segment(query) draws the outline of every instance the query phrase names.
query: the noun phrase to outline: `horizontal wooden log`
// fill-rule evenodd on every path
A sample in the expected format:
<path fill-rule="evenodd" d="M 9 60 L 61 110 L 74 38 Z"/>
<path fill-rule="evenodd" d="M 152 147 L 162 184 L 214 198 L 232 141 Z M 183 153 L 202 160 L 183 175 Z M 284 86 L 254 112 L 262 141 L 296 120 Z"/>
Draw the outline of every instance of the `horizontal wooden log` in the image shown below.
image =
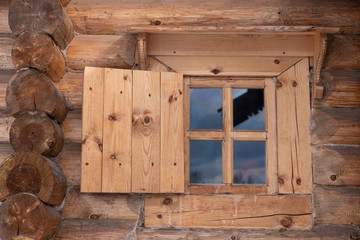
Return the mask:
<path fill-rule="evenodd" d="M 64 137 L 61 129 L 59 125 L 49 118 L 46 113 L 40 112 L 24 112 L 15 119 L 11 126 L 10 133 L 10 142 L 13 147 L 16 151 L 31 151 L 50 157 L 54 157 L 58 155 L 62 149 L 64 144 Z"/>
<path fill-rule="evenodd" d="M 14 151 L 10 143 L 0 143 L 0 164 L 2 164 L 4 160 L 8 158 L 10 154 L 14 153 Z"/>
<path fill-rule="evenodd" d="M 334 186 L 330 187 L 328 186 L 326 187 L 316 187 L 314 193 L 314 203 L 315 217 L 314 222 L 320 224 L 351 224 L 360 225 L 360 187 L 338 187 Z"/>
<path fill-rule="evenodd" d="M 61 123 L 65 119 L 67 112 L 67 105 L 64 97 L 55 84 L 50 81 L 44 74 L 34 69 L 27 69 L 29 70 L 21 71 L 13 76 L 8 85 L 6 93 L 6 105 L 10 113 L 15 117 L 25 111 L 42 111 L 47 113 Z"/>
<path fill-rule="evenodd" d="M 42 201 L 51 205 L 60 205 L 65 197 L 66 191 L 66 180 L 58 164 L 35 153 L 29 152 L 23 152 L 14 154 L 5 159 L 0 166 L 0 199 L 4 199 L 10 195 L 22 192 L 26 192 L 31 193 L 39 197 Z"/>
<path fill-rule="evenodd" d="M 96 0 L 73 0 L 66 9 L 74 24 L 76 31 L 80 33 L 93 34 L 113 34 L 125 32 L 130 28 L 134 26 L 151 26 L 155 25 L 180 27 L 185 26 L 219 26 L 223 27 L 236 25 L 239 26 L 258 26 L 262 25 L 269 26 L 336 26 L 355 29 L 357 32 L 359 27 L 360 3 L 348 0 L 344 2 L 330 1 L 325 2 L 308 0 L 295 3 L 288 1 L 255 1 L 217 1 L 213 0 L 204 2 L 199 0 L 189 0 L 178 2 L 174 1 L 168 2 L 160 2 L 155 0 L 147 1 L 136 0 L 115 2 L 111 0 L 105 0 L 100 4 L 96 4 Z"/>
<path fill-rule="evenodd" d="M 0 70 L 0 108 L 6 108 L 6 103 L 5 99 L 6 93 L 6 88 L 8 84 L 8 83 L 12 77 L 16 72 L 16 70 Z"/>
<path fill-rule="evenodd" d="M 101 220 L 91 219 L 64 219 L 61 224 L 60 228 L 55 237 L 55 240 L 71 239 L 75 240 L 76 239 L 82 240 L 83 239 L 93 240 L 98 239 L 104 239 L 113 240 L 126 239 L 126 235 L 133 230 L 136 223 L 136 220 L 113 220 L 105 219 Z"/>
<path fill-rule="evenodd" d="M 10 239 L 15 236 L 22 235 L 38 240 L 51 238 L 55 233 L 60 223 L 61 218 L 59 212 L 53 207 L 48 206 L 43 203 L 34 195 L 27 193 L 22 193 L 13 195 L 5 200 L 0 206 L 0 239 Z"/>
<path fill-rule="evenodd" d="M 269 229 L 278 229 L 282 228 L 299 229 L 305 229 L 311 227 L 312 222 L 311 203 L 311 195 L 279 195 L 269 196 L 263 195 L 259 196 L 247 195 L 249 196 L 233 195 L 147 195 L 145 199 L 145 227 L 169 227 L 192 228 L 244 229 L 248 228 Z"/>
<path fill-rule="evenodd" d="M 15 41 L 14 37 L 12 35 L 8 34 L 0 34 L 0 69 L 12 69 L 14 68 L 12 62 L 11 53 L 12 47 Z"/>
<path fill-rule="evenodd" d="M 82 139 L 81 138 L 82 116 L 82 114 L 81 110 L 77 110 L 73 111 L 70 111 L 65 120 L 62 124 L 61 126 L 64 133 L 64 138 L 65 136 L 66 141 L 76 143 L 81 143 Z"/>
<path fill-rule="evenodd" d="M 1 110 L 0 108 L 0 142 L 10 143 L 9 142 L 9 132 L 12 124 L 15 119 L 16 118 L 12 117 L 6 108 L 2 108 Z"/>
<path fill-rule="evenodd" d="M 139 216 L 141 204 L 141 201 L 143 201 L 140 196 L 135 195 L 121 194 L 108 194 L 104 195 L 94 194 L 87 194 L 81 193 L 80 195 L 80 190 L 79 186 L 76 186 L 71 189 L 66 198 L 64 207 L 62 211 L 64 218 L 80 218 L 103 219 L 132 219 L 136 220 Z"/>
<path fill-rule="evenodd" d="M 64 145 L 64 148 L 60 155 L 58 159 L 58 162 L 60 166 L 61 167 L 69 185 L 80 185 L 81 171 L 81 144 L 79 143 L 68 143 Z M 0 150 L 1 148 L 1 143 L 0 145 Z"/>
<path fill-rule="evenodd" d="M 360 35 L 328 35 L 328 43 L 327 52 L 325 58 L 325 69 L 348 68 L 360 68 Z"/>
<path fill-rule="evenodd" d="M 353 146 L 329 145 L 327 146 L 314 146 L 312 150 L 313 162 L 314 183 L 324 185 L 360 185 L 360 146 Z"/>
<path fill-rule="evenodd" d="M 15 68 L 19 69 L 29 67 L 37 69 L 42 72 L 50 79 L 54 82 L 58 82 L 66 72 L 65 65 L 65 60 L 63 55 L 53 41 L 47 34 L 34 32 L 26 32 L 18 36 L 16 41 L 12 50 L 12 61 Z"/>
<path fill-rule="evenodd" d="M 68 108 L 72 110 L 77 109 L 81 109 L 82 107 L 82 89 L 84 76 L 84 72 L 82 71 L 69 71 L 64 75 L 62 79 L 57 85 L 61 92 L 64 96 L 68 105 Z"/>
<path fill-rule="evenodd" d="M 8 13 L 11 0 L 4 0 L 0 1 L 0 33 L 11 33 L 11 30 L 8 24 Z"/>
<path fill-rule="evenodd" d="M 334 108 L 324 108 L 320 109 L 313 109 L 312 112 L 313 123 L 312 125 L 313 129 L 312 134 L 312 144 L 351 144 L 360 145 L 360 127 L 359 123 L 360 113 L 360 109 L 358 108 L 351 109 L 347 108 L 340 109 Z"/>
<path fill-rule="evenodd" d="M 324 84 L 325 90 L 324 96 L 322 100 L 314 102 L 313 106 L 316 107 L 352 107 L 350 108 L 360 107 L 360 69 L 335 69 L 333 70 L 324 71 L 322 80 Z"/>
<path fill-rule="evenodd" d="M 74 32 L 71 20 L 65 11 L 59 0 L 44 0 L 40 1 L 32 0 L 25 1 L 19 0 L 14 0 L 10 2 L 9 15 L 9 25 L 13 33 L 17 36 L 25 32 L 41 32 L 49 34 L 57 45 L 62 49 L 65 49 L 66 47 L 74 37 Z"/>
<path fill-rule="evenodd" d="M 120 34 L 122 35 L 108 36 L 101 35 L 97 36 L 83 35 L 77 35 L 71 43 L 66 53 L 68 66 L 71 69 L 84 69 L 85 66 L 89 66 L 130 69 L 134 64 L 136 41 L 135 35 L 129 34 Z"/>

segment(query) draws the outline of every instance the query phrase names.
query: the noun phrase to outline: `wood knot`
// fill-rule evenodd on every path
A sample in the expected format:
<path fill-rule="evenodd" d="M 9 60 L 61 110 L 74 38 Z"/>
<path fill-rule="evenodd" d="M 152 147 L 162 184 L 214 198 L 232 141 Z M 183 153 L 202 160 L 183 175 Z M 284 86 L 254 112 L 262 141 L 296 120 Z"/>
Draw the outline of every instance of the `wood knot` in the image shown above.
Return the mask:
<path fill-rule="evenodd" d="M 98 219 L 101 217 L 99 215 L 95 214 L 91 214 L 90 217 L 90 219 Z"/>
<path fill-rule="evenodd" d="M 123 80 L 127 81 L 128 77 L 128 75 L 124 75 L 123 78 Z"/>
<path fill-rule="evenodd" d="M 231 240 L 236 240 L 236 237 L 235 236 L 231 236 Z"/>
<path fill-rule="evenodd" d="M 295 81 L 293 81 L 293 85 L 292 83 L 293 87 L 295 87 L 297 86 L 297 82 Z"/>
<path fill-rule="evenodd" d="M 182 91 L 179 89 L 178 91 L 180 95 L 182 95 Z"/>
<path fill-rule="evenodd" d="M 168 205 L 172 203 L 174 201 L 170 198 L 166 198 L 163 200 L 163 204 L 166 205 Z"/>
<path fill-rule="evenodd" d="M 337 178 L 336 175 L 331 175 L 330 178 L 332 181 L 336 181 Z"/>
<path fill-rule="evenodd" d="M 283 227 L 288 228 L 292 226 L 293 222 L 292 218 L 288 216 L 287 217 L 286 216 L 284 220 L 283 218 L 280 222 Z"/>
<path fill-rule="evenodd" d="M 301 184 L 301 178 L 297 178 L 296 180 L 296 184 L 300 186 Z"/>
<path fill-rule="evenodd" d="M 154 20 L 156 21 L 152 21 L 151 24 L 151 25 L 155 25 L 156 26 L 161 25 L 162 22 L 158 20 Z"/>
<path fill-rule="evenodd" d="M 278 178 L 278 183 L 282 185 L 283 185 L 285 181 L 283 181 L 285 180 L 281 177 Z"/>
<path fill-rule="evenodd" d="M 84 164 L 87 166 L 90 164 L 87 162 Z"/>
<path fill-rule="evenodd" d="M 214 69 L 210 72 L 216 75 L 220 73 L 220 70 L 216 69 Z"/>
<path fill-rule="evenodd" d="M 102 153 L 103 151 L 103 144 L 99 143 L 101 144 L 98 144 L 99 149 Z"/>
<path fill-rule="evenodd" d="M 282 83 L 281 81 L 277 81 L 276 86 L 277 88 L 281 88 L 283 84 Z"/>
<path fill-rule="evenodd" d="M 112 115 L 109 115 L 108 119 L 111 121 L 116 121 L 117 120 L 116 116 Z"/>
<path fill-rule="evenodd" d="M 144 119 L 144 124 L 147 125 L 150 123 L 151 119 L 149 116 L 145 116 Z"/>
<path fill-rule="evenodd" d="M 173 100 L 173 95 L 171 95 L 168 100 L 170 104 Z"/>
<path fill-rule="evenodd" d="M 54 141 L 52 140 L 51 140 L 47 142 L 47 145 L 49 149 L 54 145 Z"/>
<path fill-rule="evenodd" d="M 156 216 L 160 219 L 162 218 L 162 215 L 160 214 Z"/>
<path fill-rule="evenodd" d="M 275 59 L 274 62 L 275 64 L 279 64 L 281 62 L 277 59 Z"/>
<path fill-rule="evenodd" d="M 116 155 L 115 154 L 111 154 L 110 157 L 112 160 L 116 160 Z"/>

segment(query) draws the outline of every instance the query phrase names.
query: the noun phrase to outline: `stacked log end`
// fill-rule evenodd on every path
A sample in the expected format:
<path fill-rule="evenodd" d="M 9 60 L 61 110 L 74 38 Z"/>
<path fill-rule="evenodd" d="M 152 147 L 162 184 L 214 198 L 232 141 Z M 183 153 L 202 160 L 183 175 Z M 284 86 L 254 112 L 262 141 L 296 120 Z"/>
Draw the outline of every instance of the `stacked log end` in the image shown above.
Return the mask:
<path fill-rule="evenodd" d="M 51 239 L 60 225 L 61 218 L 59 211 L 55 206 L 60 206 L 65 197 L 67 188 L 66 178 L 57 162 L 56 158 L 62 150 L 64 145 L 64 137 L 60 125 L 64 120 L 67 114 L 67 106 L 65 98 L 54 83 L 59 82 L 65 73 L 65 58 L 60 49 L 65 49 L 74 36 L 73 26 L 63 7 L 71 1 L 68 0 L 12 0 L 9 9 L 9 24 L 12 31 L 17 38 L 12 50 L 12 59 L 14 67 L 21 70 L 12 77 L 8 84 L 6 92 L 6 105 L 10 114 L 16 118 L 10 128 L 10 142 L 16 152 L 3 160 L 0 166 L 0 198 L 3 202 L 0 206 L 0 239 Z"/>

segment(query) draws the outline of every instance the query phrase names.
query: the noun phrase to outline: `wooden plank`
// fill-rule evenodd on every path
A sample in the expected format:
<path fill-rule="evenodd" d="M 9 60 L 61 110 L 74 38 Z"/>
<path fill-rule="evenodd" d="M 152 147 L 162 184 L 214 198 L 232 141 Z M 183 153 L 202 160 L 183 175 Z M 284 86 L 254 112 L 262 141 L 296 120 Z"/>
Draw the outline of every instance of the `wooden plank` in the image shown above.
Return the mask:
<path fill-rule="evenodd" d="M 305 58 L 298 63 L 279 76 L 278 77 L 277 102 L 277 119 L 278 141 L 278 173 L 279 193 L 312 193 L 312 169 L 310 145 L 310 104 L 308 71 L 308 59 Z"/>
<path fill-rule="evenodd" d="M 102 192 L 131 192 L 131 138 L 132 116 L 132 70 L 109 69 L 105 69 L 104 90 L 103 121 L 103 151 L 102 174 Z"/>
<path fill-rule="evenodd" d="M 11 51 L 14 44 L 15 40 L 14 36 L 11 34 L 0 34 L 0 69 L 14 69 L 12 62 Z"/>
<path fill-rule="evenodd" d="M 324 98 L 320 101 L 314 102 L 313 106 L 318 107 L 349 107 L 353 108 L 360 107 L 360 69 L 334 69 L 334 70 L 323 71 L 323 81 L 325 85 L 325 91 Z"/>
<path fill-rule="evenodd" d="M 63 218 L 74 218 L 81 219 L 79 218 L 102 219 L 132 219 L 136 220 L 138 217 L 140 212 L 141 202 L 142 200 L 140 196 L 133 195 L 117 194 L 111 194 L 101 195 L 89 193 L 80 193 L 80 188 L 77 186 L 71 188 L 67 195 L 65 200 L 65 204 L 62 210 Z"/>
<path fill-rule="evenodd" d="M 352 146 L 348 145 L 343 146 L 339 145 L 329 145 L 327 146 L 314 146 L 312 149 L 313 162 L 314 176 L 314 183 L 324 185 L 360 185 L 360 146 Z"/>
<path fill-rule="evenodd" d="M 232 135 L 233 125 L 233 94 L 232 96 L 233 88 L 223 88 L 222 91 L 222 119 L 224 138 L 222 142 L 222 149 L 223 171 L 223 183 L 229 185 L 233 183 L 234 174 L 233 159 L 234 152 L 233 145 Z"/>
<path fill-rule="evenodd" d="M 184 193 L 184 132 L 183 109 L 184 108 L 183 93 L 184 89 L 183 84 L 183 74 L 161 72 L 161 95 L 160 99 L 161 103 L 161 141 L 160 172 L 160 192 L 167 193 Z"/>
<path fill-rule="evenodd" d="M 150 71 L 161 72 L 171 72 L 171 69 L 160 62 L 156 59 L 152 57 L 149 57 L 149 69 Z"/>
<path fill-rule="evenodd" d="M 190 128 L 190 87 L 189 85 L 190 81 L 190 77 L 186 76 L 184 78 L 184 111 L 183 113 L 185 137 L 184 138 L 184 171 L 185 169 L 184 184 L 186 190 L 189 185 L 190 185 L 190 139 L 188 136 L 188 132 Z"/>
<path fill-rule="evenodd" d="M 306 0 L 296 3 L 285 1 L 280 3 L 276 0 L 266 1 L 264 0 L 255 2 L 243 1 L 239 2 L 210 0 L 205 3 L 199 0 L 186 0 L 179 2 L 174 1 L 170 2 L 164 2 L 153 0 L 143 0 L 120 2 L 115 2 L 111 0 L 103 0 L 101 4 L 96 4 L 97 0 L 72 0 L 66 10 L 74 25 L 76 32 L 87 34 L 116 34 L 126 32 L 133 27 L 155 27 L 170 26 L 176 29 L 185 26 L 195 27 L 196 26 L 208 29 L 216 28 L 220 31 L 229 26 L 267 26 L 271 29 L 275 26 L 279 26 L 281 30 L 289 26 L 336 27 L 343 27 L 348 30 L 358 31 L 359 25 L 359 17 L 360 7 L 357 1 L 346 0 L 341 2 L 335 1 L 318 1 Z"/>
<path fill-rule="evenodd" d="M 84 73 L 83 71 L 68 71 L 70 72 L 66 72 L 62 79 L 56 84 L 59 89 L 64 96 L 66 100 L 69 109 L 73 110 L 76 109 L 81 109 L 82 107 L 82 92 Z"/>
<path fill-rule="evenodd" d="M 268 191 L 266 186 L 262 185 L 192 185 L 188 187 L 188 191 L 187 192 L 191 194 L 244 194 L 266 194 Z"/>
<path fill-rule="evenodd" d="M 192 140 L 223 140 L 224 138 L 224 132 L 221 130 L 214 130 L 210 131 L 206 130 L 190 130 L 185 134 Z"/>
<path fill-rule="evenodd" d="M 266 180 L 268 187 L 268 193 L 273 194 L 278 193 L 278 181 L 277 177 L 278 173 L 277 148 L 276 110 L 276 78 L 268 78 L 264 80 L 266 85 L 264 90 L 265 104 L 265 125 L 267 133 L 266 136 L 267 140 L 266 141 Z"/>
<path fill-rule="evenodd" d="M 328 35 L 328 44 L 327 53 L 325 59 L 325 69 L 348 68 L 360 68 L 360 35 Z"/>
<path fill-rule="evenodd" d="M 244 77 L 240 78 L 236 77 L 224 77 L 218 76 L 220 77 L 191 77 L 190 80 L 190 87 L 193 88 L 223 88 L 227 87 L 240 88 L 246 88 L 255 89 L 264 88 L 265 84 L 263 78 L 248 78 Z"/>
<path fill-rule="evenodd" d="M 276 76 L 300 60 L 300 58 L 288 58 L 280 57 L 276 58 L 272 57 L 226 57 L 218 56 L 220 57 L 188 56 L 159 56 L 158 59 L 166 65 L 178 72 L 188 75 L 203 76 L 230 76 L 228 75 L 237 76 Z"/>
<path fill-rule="evenodd" d="M 160 107 L 160 72 L 137 71 L 133 71 L 133 114 L 132 143 L 132 192 L 143 193 L 160 192 Z"/>
<path fill-rule="evenodd" d="M 100 68 L 86 67 L 84 74 L 83 96 L 85 100 L 83 103 L 82 116 L 82 146 L 81 179 L 81 192 L 101 192 L 102 168 L 103 137 L 103 110 L 103 97 L 104 93 L 103 89 L 104 83 L 104 69 Z"/>
<path fill-rule="evenodd" d="M 90 66 L 114 68 L 123 68 L 128 69 L 133 67 L 134 62 L 136 43 L 136 37 L 131 34 L 121 34 L 116 36 L 88 35 L 76 35 L 70 44 L 66 53 L 67 59 L 67 66 L 71 69 L 84 69 L 85 66 Z"/>
<path fill-rule="evenodd" d="M 240 34 L 225 35 L 207 34 L 194 35 L 194 34 L 155 34 L 149 34 L 148 54 L 155 56 L 211 56 L 215 57 L 222 56 L 261 56 L 273 57 L 277 56 L 296 57 L 302 57 L 313 56 L 314 52 L 313 35 L 270 35 Z"/>
<path fill-rule="evenodd" d="M 358 124 L 360 117 L 360 109 L 356 108 L 349 109 L 347 108 L 323 108 L 319 109 L 312 109 L 313 122 L 312 127 L 313 129 L 311 137 L 312 137 L 312 144 L 341 144 L 360 145 L 360 125 Z"/>
<path fill-rule="evenodd" d="M 360 225 L 360 203 L 359 199 L 360 195 L 360 187 L 330 187 L 316 187 L 314 193 L 314 204 L 315 216 L 314 221 L 318 224 L 351 224 Z"/>
<path fill-rule="evenodd" d="M 171 195 L 160 196 L 154 195 L 147 195 L 145 198 L 145 227 L 169 227 L 192 228 L 219 228 L 232 229 L 251 228 L 274 229 L 282 228 L 299 229 L 304 229 L 310 227 L 312 223 L 311 202 L 311 195 L 276 195 L 272 196 L 260 195 L 256 196 L 252 195 Z"/>
<path fill-rule="evenodd" d="M 245 131 L 234 131 L 232 134 L 233 140 L 240 141 L 266 141 L 268 137 L 266 136 L 268 135 L 266 132 L 258 131 L 249 132 Z"/>

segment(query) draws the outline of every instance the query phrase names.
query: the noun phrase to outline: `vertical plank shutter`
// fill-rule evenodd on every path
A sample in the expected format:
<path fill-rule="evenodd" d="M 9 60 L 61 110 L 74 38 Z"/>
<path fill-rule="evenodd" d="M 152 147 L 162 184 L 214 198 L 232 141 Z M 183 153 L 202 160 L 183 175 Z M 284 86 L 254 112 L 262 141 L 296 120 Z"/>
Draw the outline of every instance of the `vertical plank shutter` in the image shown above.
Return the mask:
<path fill-rule="evenodd" d="M 156 193 L 184 193 L 184 142 L 183 109 L 183 78 L 182 74 L 102 68 L 86 67 L 84 76 L 83 97 L 82 157 L 81 192 Z"/>

